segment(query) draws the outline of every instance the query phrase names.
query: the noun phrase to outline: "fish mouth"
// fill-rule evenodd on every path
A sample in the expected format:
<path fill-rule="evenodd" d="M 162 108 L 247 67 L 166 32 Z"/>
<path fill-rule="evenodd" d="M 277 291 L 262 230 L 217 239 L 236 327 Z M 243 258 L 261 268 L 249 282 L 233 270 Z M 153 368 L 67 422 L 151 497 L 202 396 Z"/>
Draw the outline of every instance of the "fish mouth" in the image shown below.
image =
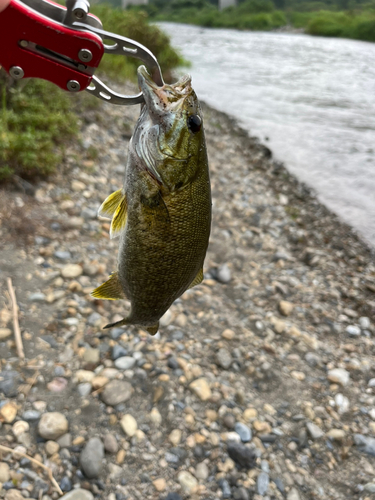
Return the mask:
<path fill-rule="evenodd" d="M 141 65 L 137 71 L 139 88 L 143 94 L 147 107 L 151 110 L 158 110 L 162 112 L 173 111 L 182 106 L 185 97 L 187 97 L 192 91 L 190 75 L 186 75 L 173 85 L 164 84 L 163 86 L 158 86 L 152 79 L 145 66 Z"/>

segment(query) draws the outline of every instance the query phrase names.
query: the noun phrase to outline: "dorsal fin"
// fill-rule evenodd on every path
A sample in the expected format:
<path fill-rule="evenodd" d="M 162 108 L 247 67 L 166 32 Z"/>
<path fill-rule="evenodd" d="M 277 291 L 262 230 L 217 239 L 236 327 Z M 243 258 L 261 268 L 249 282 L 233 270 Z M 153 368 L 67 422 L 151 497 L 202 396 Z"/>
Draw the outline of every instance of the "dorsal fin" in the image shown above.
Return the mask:
<path fill-rule="evenodd" d="M 104 283 L 91 292 L 91 296 L 98 299 L 115 300 L 121 299 L 125 299 L 126 297 L 120 282 L 118 278 L 118 273 L 116 272 L 111 274 L 108 280 Z"/>
<path fill-rule="evenodd" d="M 194 279 L 189 286 L 188 289 L 192 288 L 197 285 L 201 283 L 202 282 L 204 277 L 203 274 L 203 268 L 201 268 Z"/>

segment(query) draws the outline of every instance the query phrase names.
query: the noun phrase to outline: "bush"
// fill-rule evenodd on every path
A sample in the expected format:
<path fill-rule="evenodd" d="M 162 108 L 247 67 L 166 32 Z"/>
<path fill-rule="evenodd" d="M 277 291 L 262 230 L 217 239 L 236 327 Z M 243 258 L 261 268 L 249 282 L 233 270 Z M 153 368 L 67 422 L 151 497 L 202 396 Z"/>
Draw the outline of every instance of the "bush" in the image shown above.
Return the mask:
<path fill-rule="evenodd" d="M 31 178 L 37 175 L 45 175 L 54 171 L 61 160 L 66 142 L 78 132 L 78 120 L 76 115 L 71 112 L 71 100 L 61 89 L 48 82 L 37 80 L 32 80 L 20 82 L 16 85 L 10 85 L 9 80 L 3 71 L 0 75 L 0 93 L 2 97 L 2 107 L 0 115 L 0 181 L 6 180 L 15 174 L 24 178 Z"/>

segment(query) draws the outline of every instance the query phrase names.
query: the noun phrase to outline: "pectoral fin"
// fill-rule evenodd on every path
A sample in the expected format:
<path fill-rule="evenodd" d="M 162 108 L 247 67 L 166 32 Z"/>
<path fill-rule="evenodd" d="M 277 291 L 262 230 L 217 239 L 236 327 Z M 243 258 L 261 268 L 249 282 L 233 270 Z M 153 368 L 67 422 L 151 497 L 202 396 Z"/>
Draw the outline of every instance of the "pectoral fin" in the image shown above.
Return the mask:
<path fill-rule="evenodd" d="M 116 210 L 121 202 L 124 195 L 122 191 L 122 189 L 121 189 L 114 192 L 108 196 L 104 202 L 103 202 L 98 211 L 98 215 L 105 217 L 112 218 L 112 217 L 116 211 Z"/>
<path fill-rule="evenodd" d="M 145 328 L 147 332 L 151 334 L 151 335 L 155 335 L 158 331 L 159 327 L 159 322 L 157 322 L 157 323 L 151 326 Z"/>
<path fill-rule="evenodd" d="M 118 278 L 118 273 L 116 272 L 111 274 L 110 278 L 104 283 L 95 289 L 91 294 L 92 297 L 100 299 L 111 300 L 125 299 L 126 297 L 120 282 Z"/>
<path fill-rule="evenodd" d="M 197 285 L 201 283 L 202 282 L 204 277 L 203 274 L 203 269 L 202 267 L 194 279 L 189 286 L 188 289 L 192 288 Z"/>
<path fill-rule="evenodd" d="M 126 197 L 124 194 L 114 214 L 111 225 L 110 231 L 110 235 L 111 239 L 116 237 L 122 232 L 125 227 L 127 218 L 127 202 Z"/>

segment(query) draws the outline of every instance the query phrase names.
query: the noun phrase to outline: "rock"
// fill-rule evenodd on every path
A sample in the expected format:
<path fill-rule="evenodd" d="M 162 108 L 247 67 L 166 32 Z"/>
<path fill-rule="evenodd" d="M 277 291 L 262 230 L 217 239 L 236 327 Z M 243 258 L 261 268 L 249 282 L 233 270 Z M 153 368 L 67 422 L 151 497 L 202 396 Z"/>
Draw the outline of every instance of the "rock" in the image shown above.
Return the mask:
<path fill-rule="evenodd" d="M 349 334 L 347 335 L 354 336 L 358 336 L 361 334 L 361 330 L 358 326 L 354 325 L 349 325 L 345 328 L 345 332 Z"/>
<path fill-rule="evenodd" d="M 55 257 L 61 260 L 71 260 L 71 254 L 69 251 L 65 251 L 59 250 L 54 253 L 54 255 Z"/>
<path fill-rule="evenodd" d="M 0 392 L 3 392 L 6 397 L 17 397 L 17 389 L 21 379 L 19 373 L 15 371 L 11 370 L 5 370 L 0 372 Z"/>
<path fill-rule="evenodd" d="M 173 493 L 169 493 L 165 498 L 165 500 L 183 500 L 181 496 L 177 493 L 171 492 Z"/>
<path fill-rule="evenodd" d="M 315 440 L 318 439 L 322 438 L 324 435 L 324 433 L 322 429 L 317 425 L 312 422 L 307 422 L 306 427 L 311 438 Z"/>
<path fill-rule="evenodd" d="M 300 496 L 298 490 L 295 488 L 293 486 L 287 495 L 287 500 L 300 500 Z"/>
<path fill-rule="evenodd" d="M 374 494 L 375 492 L 375 483 L 366 483 L 363 487 L 364 491 Z"/>
<path fill-rule="evenodd" d="M 206 401 L 210 399 L 212 395 L 210 387 L 206 379 L 204 378 L 199 378 L 192 382 L 189 386 L 192 391 L 203 401 Z"/>
<path fill-rule="evenodd" d="M 370 437 L 359 434 L 354 434 L 353 436 L 354 442 L 359 448 L 362 452 L 375 456 L 375 438 Z"/>
<path fill-rule="evenodd" d="M 130 383 L 120 380 L 114 380 L 110 381 L 105 387 L 101 394 L 101 398 L 106 405 L 112 406 L 116 406 L 130 399 L 133 393 L 133 389 Z"/>
<path fill-rule="evenodd" d="M 78 180 L 72 180 L 71 185 L 71 189 L 76 192 L 82 191 L 86 189 L 86 185 L 82 182 Z"/>
<path fill-rule="evenodd" d="M 198 463 L 195 469 L 195 477 L 199 480 L 205 481 L 208 478 L 209 474 L 209 470 L 205 462 Z"/>
<path fill-rule="evenodd" d="M 240 436 L 242 442 L 246 443 L 247 442 L 251 441 L 252 437 L 252 434 L 250 428 L 244 424 L 239 422 L 237 422 L 234 427 L 235 432 Z"/>
<path fill-rule="evenodd" d="M 233 414 L 229 413 L 226 413 L 223 418 L 223 423 L 225 427 L 229 429 L 233 429 L 235 425 L 236 421 L 236 420 Z"/>
<path fill-rule="evenodd" d="M 227 329 L 223 331 L 221 335 L 222 337 L 223 338 L 227 340 L 233 340 L 234 336 L 235 338 L 235 333 L 234 331 L 230 329 Z"/>
<path fill-rule="evenodd" d="M 337 383 L 343 386 L 344 386 L 348 385 L 350 380 L 350 376 L 349 372 L 344 369 L 340 368 L 336 368 L 328 371 L 328 380 L 334 383 Z"/>
<path fill-rule="evenodd" d="M 157 428 L 162 422 L 162 417 L 157 407 L 153 407 L 149 415 L 149 419 Z"/>
<path fill-rule="evenodd" d="M 16 404 L 12 402 L 9 402 L 2 406 L 0 410 L 0 414 L 3 420 L 7 423 L 12 423 L 15 419 L 17 415 L 17 408 Z"/>
<path fill-rule="evenodd" d="M 255 466 L 256 456 L 255 450 L 249 448 L 243 444 L 231 441 L 229 441 L 227 445 L 227 450 L 228 454 L 232 460 L 242 467 L 247 469 L 251 469 Z"/>
<path fill-rule="evenodd" d="M 83 270 L 81 266 L 77 264 L 67 264 L 69 265 L 64 266 L 61 272 L 61 273 L 64 278 L 71 279 L 79 277 L 83 272 Z"/>
<path fill-rule="evenodd" d="M 27 410 L 22 414 L 22 418 L 27 421 L 31 421 L 38 420 L 41 416 L 41 412 L 36 410 Z"/>
<path fill-rule="evenodd" d="M 116 439 L 114 435 L 109 433 L 105 435 L 104 440 L 104 445 L 105 451 L 107 451 L 109 453 L 117 453 L 119 447 Z"/>
<path fill-rule="evenodd" d="M 68 431 L 68 422 L 65 416 L 58 412 L 50 412 L 42 415 L 38 425 L 38 431 L 40 436 L 45 439 L 50 440 L 54 440 L 56 439 Z"/>
<path fill-rule="evenodd" d="M 375 378 L 373 378 L 369 380 L 368 383 L 368 387 L 375 387 Z"/>
<path fill-rule="evenodd" d="M 57 439 L 57 442 L 61 449 L 62 448 L 69 448 L 72 444 L 72 440 L 71 435 L 70 433 L 66 433 Z"/>
<path fill-rule="evenodd" d="M 220 479 L 219 482 L 219 486 L 221 487 L 222 493 L 222 498 L 226 499 L 231 498 L 232 494 L 230 486 L 227 480 L 225 479 Z"/>
<path fill-rule="evenodd" d="M 160 492 L 165 491 L 166 487 L 166 480 L 163 478 L 159 478 L 155 480 L 154 479 L 153 484 L 154 486 L 157 491 Z"/>
<path fill-rule="evenodd" d="M 47 455 L 51 456 L 58 452 L 60 448 L 60 446 L 57 442 L 53 441 L 49 440 L 51 441 L 47 441 L 45 445 L 45 448 Z"/>
<path fill-rule="evenodd" d="M 134 436 L 138 427 L 137 422 L 133 416 L 129 414 L 125 414 L 122 418 L 120 422 L 122 428 L 125 434 L 130 437 Z"/>
<path fill-rule="evenodd" d="M 258 411 L 254 408 L 246 408 L 243 413 L 243 417 L 245 421 L 250 422 L 254 421 L 257 417 L 258 415 Z"/>
<path fill-rule="evenodd" d="M 92 312 L 94 313 L 91 313 L 87 320 L 87 323 L 92 326 L 99 326 L 102 321 L 103 317 L 98 313 L 96 312 Z"/>
<path fill-rule="evenodd" d="M 5 494 L 4 499 L 7 500 L 24 500 L 24 498 L 20 491 L 15 489 L 9 489 Z"/>
<path fill-rule="evenodd" d="M 46 298 L 46 296 L 44 293 L 38 292 L 34 292 L 28 296 L 28 300 L 32 302 L 44 302 Z"/>
<path fill-rule="evenodd" d="M 349 409 L 350 405 L 349 400 L 347 397 L 340 393 L 339 393 L 335 395 L 335 402 L 338 412 L 340 415 L 345 413 L 349 411 Z"/>
<path fill-rule="evenodd" d="M 169 436 L 169 441 L 175 446 L 176 446 L 181 442 L 182 432 L 180 429 L 173 429 Z"/>
<path fill-rule="evenodd" d="M 371 325 L 370 320 L 368 317 L 360 317 L 359 320 L 360 327 L 365 330 L 369 329 Z"/>
<path fill-rule="evenodd" d="M 330 429 L 326 434 L 327 437 L 332 440 L 340 442 L 344 440 L 345 436 L 345 431 L 341 429 Z"/>
<path fill-rule="evenodd" d="M 98 437 L 90 438 L 80 455 L 80 464 L 85 475 L 90 479 L 98 477 L 100 473 L 103 466 L 104 453 L 104 449 L 102 441 Z"/>
<path fill-rule="evenodd" d="M 78 383 L 91 382 L 95 376 L 95 373 L 91 371 L 87 370 L 78 370 L 75 375 L 75 378 Z"/>
<path fill-rule="evenodd" d="M 72 487 L 72 484 L 70 478 L 66 476 L 65 476 L 61 479 L 60 486 L 60 487 L 63 492 L 71 491 Z"/>
<path fill-rule="evenodd" d="M 262 471 L 258 476 L 257 481 L 257 490 L 258 494 L 264 496 L 268 489 L 269 483 L 269 475 L 265 472 Z"/>
<path fill-rule="evenodd" d="M 117 344 L 113 346 L 112 351 L 112 359 L 115 360 L 116 360 L 121 357 L 127 356 L 128 352 L 125 348 L 118 344 Z"/>
<path fill-rule="evenodd" d="M 174 370 L 179 368 L 179 366 L 178 362 L 176 358 L 172 356 L 168 359 L 167 364 L 168 367 Z"/>
<path fill-rule="evenodd" d="M 60 500 L 94 500 L 94 496 L 93 495 L 90 491 L 85 489 L 77 488 L 68 493 L 60 498 Z"/>
<path fill-rule="evenodd" d="M 28 422 L 22 420 L 18 420 L 12 427 L 12 431 L 15 437 L 17 438 L 23 434 L 27 432 L 29 432 L 29 426 Z"/>
<path fill-rule="evenodd" d="M 185 494 L 189 495 L 196 492 L 198 485 L 196 478 L 191 474 L 187 471 L 181 471 L 178 475 L 178 481 L 180 484 L 182 489 Z"/>
<path fill-rule="evenodd" d="M 114 363 L 116 367 L 117 368 L 121 370 L 126 370 L 131 369 L 134 367 L 135 363 L 136 362 L 134 358 L 129 356 L 123 356 L 117 359 L 116 359 Z"/>
<path fill-rule="evenodd" d="M 280 313 L 284 316 L 290 316 L 294 308 L 294 304 L 293 304 L 290 302 L 282 300 L 282 301 L 279 302 L 279 309 Z"/>
<path fill-rule="evenodd" d="M 232 363 L 232 359 L 231 355 L 227 349 L 223 348 L 220 348 L 216 355 L 216 361 L 218 365 L 224 369 L 228 369 Z"/>
<path fill-rule="evenodd" d="M 9 466 L 8 464 L 4 462 L 0 462 L 0 483 L 5 483 L 10 480 Z"/>
<path fill-rule="evenodd" d="M 85 363 L 95 364 L 99 363 L 100 359 L 100 353 L 99 349 L 91 348 L 86 348 L 83 354 L 83 359 Z"/>
<path fill-rule="evenodd" d="M 230 282 L 231 280 L 231 273 L 230 269 L 227 264 L 223 264 L 216 270 L 214 278 L 221 283 L 225 284 Z"/>
<path fill-rule="evenodd" d="M 91 392 L 92 386 L 91 384 L 87 382 L 88 383 L 82 383 L 77 386 L 77 388 L 78 392 L 81 397 L 87 397 Z"/>
<path fill-rule="evenodd" d="M 6 339 L 12 335 L 12 331 L 10 329 L 6 328 L 0 328 L 0 341 L 2 341 Z"/>

